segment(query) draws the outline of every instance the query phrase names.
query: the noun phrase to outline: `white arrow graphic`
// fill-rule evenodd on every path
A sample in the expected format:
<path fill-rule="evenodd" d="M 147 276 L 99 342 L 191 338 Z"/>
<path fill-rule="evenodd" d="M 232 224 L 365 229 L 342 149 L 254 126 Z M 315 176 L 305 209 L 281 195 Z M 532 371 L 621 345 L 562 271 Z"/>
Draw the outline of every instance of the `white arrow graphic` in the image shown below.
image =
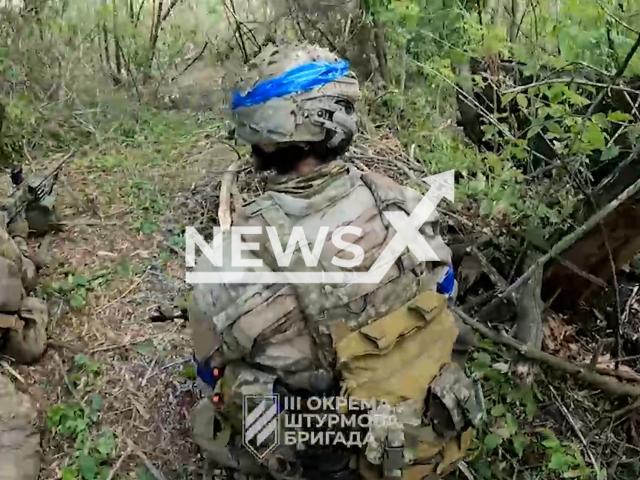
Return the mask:
<path fill-rule="evenodd" d="M 382 212 L 397 232 L 380 256 L 365 275 L 357 280 L 357 283 L 379 283 L 407 246 L 419 261 L 439 261 L 438 256 L 422 235 L 419 230 L 432 214 L 436 208 L 437 204 L 444 198 L 454 202 L 454 170 L 423 178 L 423 180 L 431 186 L 429 190 L 411 214 L 407 216 L 404 212 Z"/>
<path fill-rule="evenodd" d="M 409 249 L 419 261 L 441 261 L 427 240 L 420 232 L 420 228 L 432 215 L 442 197 L 454 202 L 454 169 L 422 179 L 430 185 L 430 189 L 409 216 L 403 211 L 382 212 L 396 231 L 396 233 L 371 268 L 366 272 L 341 271 L 337 272 L 301 272 L 241 270 L 237 271 L 186 272 L 187 283 L 260 283 L 264 284 L 279 283 L 301 284 L 308 283 L 337 284 L 368 283 L 379 283 L 401 255 L 405 248 Z M 435 239 L 442 242 L 441 237 Z M 221 247 L 221 241 L 216 246 Z"/>

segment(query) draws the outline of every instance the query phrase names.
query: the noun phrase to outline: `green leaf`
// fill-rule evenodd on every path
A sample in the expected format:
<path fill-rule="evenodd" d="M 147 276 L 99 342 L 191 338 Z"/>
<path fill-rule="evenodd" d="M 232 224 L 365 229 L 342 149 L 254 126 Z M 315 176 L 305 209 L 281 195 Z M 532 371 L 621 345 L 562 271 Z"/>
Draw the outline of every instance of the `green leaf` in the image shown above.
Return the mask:
<path fill-rule="evenodd" d="M 614 144 L 610 144 L 612 145 L 607 146 L 603 152 L 602 153 L 600 160 L 603 161 L 609 160 L 618 156 L 619 152 L 619 148 Z"/>
<path fill-rule="evenodd" d="M 554 434 L 549 431 L 546 431 L 545 434 L 547 437 L 546 439 L 542 441 L 542 445 L 548 449 L 556 449 L 560 447 L 561 447 L 561 445 L 559 441 L 555 436 Z"/>
<path fill-rule="evenodd" d="M 91 409 L 95 411 L 100 411 L 102 407 L 103 403 L 103 400 L 101 396 L 97 394 L 92 394 L 90 398 L 91 398 Z"/>
<path fill-rule="evenodd" d="M 506 105 L 514 98 L 516 94 L 514 93 L 509 93 L 501 96 L 501 99 L 502 105 Z"/>
<path fill-rule="evenodd" d="M 520 433 L 518 433 L 511 438 L 512 444 L 513 442 L 514 449 L 518 457 L 522 457 L 524 451 L 524 447 L 528 444 L 529 440 L 526 436 Z"/>
<path fill-rule="evenodd" d="M 72 283 L 73 287 L 84 286 L 88 285 L 87 284 L 87 279 L 83 277 L 78 275 L 74 275 Z"/>
<path fill-rule="evenodd" d="M 583 106 L 592 102 L 589 100 L 576 93 L 569 88 L 565 88 L 564 92 L 566 98 L 571 104 L 579 106 Z"/>
<path fill-rule="evenodd" d="M 484 442 L 485 447 L 490 451 L 494 450 L 496 448 L 501 444 L 503 440 L 501 436 L 492 432 L 485 437 Z"/>
<path fill-rule="evenodd" d="M 476 357 L 476 361 L 480 364 L 485 366 L 488 367 L 490 366 L 492 361 L 490 355 L 485 352 L 479 352 Z"/>
<path fill-rule="evenodd" d="M 622 112 L 618 111 L 614 111 L 616 112 L 611 112 L 608 116 L 608 120 L 616 122 L 632 122 L 633 120 L 633 116 L 627 113 Z"/>
<path fill-rule="evenodd" d="M 156 223 L 150 222 L 143 222 L 141 226 L 141 233 L 146 234 L 150 234 L 154 233 L 158 230 L 158 226 Z"/>
<path fill-rule="evenodd" d="M 69 467 L 63 467 L 61 473 L 61 480 L 76 480 L 78 477 L 77 472 L 73 469 Z"/>
<path fill-rule="evenodd" d="M 503 416 L 506 412 L 506 408 L 503 404 L 499 404 L 494 406 L 491 410 L 491 415 L 494 417 L 499 417 Z"/>
<path fill-rule="evenodd" d="M 69 303 L 72 308 L 78 309 L 82 308 L 85 304 L 85 298 L 81 295 L 77 293 L 73 293 L 70 297 L 69 299 Z"/>
<path fill-rule="evenodd" d="M 87 362 L 87 358 L 85 354 L 84 353 L 80 353 L 75 356 L 74 361 L 75 365 L 79 367 L 83 367 L 85 366 Z"/>
<path fill-rule="evenodd" d="M 188 379 L 192 380 L 196 380 L 197 377 L 195 365 L 189 364 L 182 367 L 181 376 Z"/>
<path fill-rule="evenodd" d="M 521 93 L 516 96 L 516 100 L 518 104 L 521 108 L 526 109 L 528 106 L 528 100 L 527 96 Z"/>
<path fill-rule="evenodd" d="M 590 121 L 587 125 L 584 132 L 583 139 L 591 148 L 591 150 L 604 150 L 606 146 L 606 139 L 599 125 L 592 121 Z"/>
<path fill-rule="evenodd" d="M 91 456 L 85 454 L 81 454 L 78 460 L 79 469 L 82 476 L 84 480 L 95 480 L 98 468 L 96 460 Z"/>
<path fill-rule="evenodd" d="M 511 414 L 510 413 L 506 413 L 505 419 L 506 427 L 507 428 L 509 432 L 509 436 L 512 436 L 517 432 L 518 428 L 518 422 L 516 418 Z"/>
<path fill-rule="evenodd" d="M 541 131 L 542 127 L 543 126 L 539 124 L 537 125 L 532 125 L 527 132 L 527 139 L 528 139 L 534 136 Z"/>
<path fill-rule="evenodd" d="M 557 451 L 552 454 L 551 459 L 548 466 L 551 470 L 558 470 L 562 471 L 576 464 L 575 458 L 573 456 L 569 455 L 562 451 Z"/>
<path fill-rule="evenodd" d="M 100 459 L 104 461 L 111 459 L 115 456 L 116 449 L 117 445 L 116 437 L 113 431 L 109 429 L 105 429 L 100 432 L 95 444 L 97 452 L 98 451 Z"/>

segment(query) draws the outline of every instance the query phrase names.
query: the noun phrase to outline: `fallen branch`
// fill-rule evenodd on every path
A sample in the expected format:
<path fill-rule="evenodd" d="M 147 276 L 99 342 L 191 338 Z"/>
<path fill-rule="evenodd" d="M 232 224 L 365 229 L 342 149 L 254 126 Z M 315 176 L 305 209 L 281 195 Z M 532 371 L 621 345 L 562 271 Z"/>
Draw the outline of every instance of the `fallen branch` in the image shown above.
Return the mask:
<path fill-rule="evenodd" d="M 578 275 L 607 290 L 608 286 L 607 283 L 595 276 L 586 272 L 571 262 L 563 258 L 558 258 L 559 263 Z M 525 234 L 514 228 L 510 228 L 510 231 L 514 234 L 521 237 L 543 253 L 548 253 L 550 249 L 545 242 Z"/>
<path fill-rule="evenodd" d="M 233 162 L 223 176 L 221 185 L 220 196 L 220 203 L 218 215 L 220 226 L 223 232 L 229 230 L 232 223 L 231 200 L 231 191 L 236 180 L 237 176 L 236 170 L 239 168 L 239 162 Z"/>
<path fill-rule="evenodd" d="M 121 295 L 117 298 L 96 310 L 95 313 L 96 314 L 100 313 L 121 300 L 125 297 L 142 282 L 148 272 L 148 268 L 134 284 Z"/>
<path fill-rule="evenodd" d="M 593 455 L 583 434 L 573 418 L 562 402 L 552 386 L 550 384 L 549 387 L 556 403 L 565 417 L 569 422 L 578 436 L 581 441 L 590 460 L 596 472 L 596 478 L 600 479 L 600 468 Z"/>
<path fill-rule="evenodd" d="M 106 480 L 112 480 L 124 461 L 129 455 L 132 451 L 132 449 L 130 445 L 111 470 Z"/>
<path fill-rule="evenodd" d="M 524 345 L 511 337 L 497 332 L 474 319 L 458 308 L 454 307 L 452 311 L 466 324 L 491 340 L 514 349 L 528 359 L 544 363 L 566 374 L 571 375 L 584 382 L 594 386 L 614 397 L 628 396 L 636 398 L 640 397 L 640 386 L 627 384 L 610 377 L 604 376 L 592 371 L 587 367 L 577 365 L 561 358 Z"/>
<path fill-rule="evenodd" d="M 541 298 L 541 289 L 542 283 L 543 269 L 540 265 L 532 277 L 524 284 L 518 303 L 518 309 L 515 329 L 513 333 L 515 338 L 529 348 L 541 349 L 543 335 L 542 312 L 544 308 L 544 304 Z M 519 359 L 515 364 L 515 370 L 519 379 L 527 384 L 533 383 L 535 369 L 532 363 L 523 359 Z M 532 264 L 535 260 L 533 254 L 529 254 L 527 261 L 527 265 Z"/>
<path fill-rule="evenodd" d="M 503 289 L 507 289 L 509 285 L 502 275 L 494 268 L 488 260 L 483 253 L 474 246 L 470 246 L 467 250 L 475 255 L 480 262 L 484 271 L 491 279 L 495 286 Z"/>
<path fill-rule="evenodd" d="M 155 335 L 150 336 L 128 342 L 120 344 L 111 345 L 93 348 L 94 349 L 89 350 L 89 353 L 95 353 L 108 351 L 117 349 L 124 348 L 142 343 L 154 337 Z"/>
<path fill-rule="evenodd" d="M 0 361 L 0 366 L 5 369 L 5 370 L 19 381 L 24 384 L 26 383 L 23 377 L 6 362 L 4 361 Z"/>
<path fill-rule="evenodd" d="M 544 265 L 548 260 L 557 256 L 573 245 L 598 224 L 622 203 L 633 196 L 640 191 L 640 180 L 638 180 L 614 200 L 595 214 L 584 224 L 559 242 L 546 254 L 539 259 L 515 282 L 494 300 L 487 308 L 513 293 L 518 289 L 533 275 L 537 268 Z"/>
<path fill-rule="evenodd" d="M 146 467 L 153 476 L 158 480 L 166 480 L 164 476 L 151 462 L 138 446 L 134 444 L 131 440 L 127 439 L 127 442 L 130 449 L 132 449 L 135 454 L 142 460 Z"/>

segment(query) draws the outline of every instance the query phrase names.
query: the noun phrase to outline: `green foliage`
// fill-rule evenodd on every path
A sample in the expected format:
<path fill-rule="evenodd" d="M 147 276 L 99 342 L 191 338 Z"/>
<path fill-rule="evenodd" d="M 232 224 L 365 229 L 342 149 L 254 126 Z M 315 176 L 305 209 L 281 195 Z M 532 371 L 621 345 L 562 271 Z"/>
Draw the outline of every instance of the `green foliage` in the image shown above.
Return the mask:
<path fill-rule="evenodd" d="M 110 463 L 116 457 L 118 442 L 116 435 L 111 429 L 99 428 L 100 413 L 103 405 L 102 397 L 94 393 L 90 393 L 83 401 L 77 400 L 70 403 L 63 403 L 48 407 L 46 414 L 46 426 L 55 435 L 60 435 L 74 441 L 75 452 L 62 469 L 62 478 L 69 480 L 105 480 L 110 471 Z M 100 371 L 100 365 L 83 354 L 79 354 L 75 357 L 73 366 L 67 377 L 68 384 L 76 399 L 80 398 L 79 390 L 86 391 Z"/>
<path fill-rule="evenodd" d="M 483 350 L 474 353 L 469 365 L 470 371 L 481 383 L 485 400 L 486 412 L 486 422 L 479 428 L 477 437 L 473 444 L 470 459 L 470 466 L 481 479 L 494 480 L 520 478 L 525 470 L 530 476 L 525 478 L 554 478 L 558 475 L 563 478 L 578 478 L 586 480 L 591 478 L 592 470 L 586 466 L 579 449 L 574 443 L 561 441 L 548 429 L 541 433 L 526 430 L 537 414 L 539 402 L 544 398 L 536 387 L 522 387 L 515 383 L 508 373 L 509 365 L 504 363 L 502 350 L 489 342 L 481 343 Z"/>
<path fill-rule="evenodd" d="M 77 273 L 73 273 L 69 272 L 64 280 L 58 281 L 44 281 L 39 288 L 41 293 L 48 297 L 56 297 L 64 299 L 73 309 L 80 309 L 85 306 L 88 292 L 99 288 L 104 285 L 110 280 L 112 273 L 110 270 L 98 271 L 95 275 L 87 276 Z"/>

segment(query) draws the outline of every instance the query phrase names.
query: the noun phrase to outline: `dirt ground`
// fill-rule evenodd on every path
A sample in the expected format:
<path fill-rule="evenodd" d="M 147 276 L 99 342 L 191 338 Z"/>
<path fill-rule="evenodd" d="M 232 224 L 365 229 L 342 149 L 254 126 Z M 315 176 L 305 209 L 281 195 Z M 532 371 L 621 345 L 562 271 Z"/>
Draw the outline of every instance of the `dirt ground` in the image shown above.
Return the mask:
<path fill-rule="evenodd" d="M 78 157 L 67 167 L 58 187 L 57 209 L 70 224 L 61 232 L 51 234 L 49 266 L 40 272 L 40 293 L 50 299 L 49 347 L 38 365 L 15 367 L 23 382 L 18 387 L 31 395 L 38 407 L 44 457 L 41 479 L 64 478 L 63 468 L 78 457 L 74 440 L 47 425 L 51 408 L 91 401 L 99 395 L 99 421 L 87 430 L 112 428 L 117 438 L 116 458 L 119 477 L 141 478 L 140 467 L 150 461 L 167 479 L 201 477 L 199 456 L 188 434 L 187 412 L 199 395 L 190 361 L 192 355 L 185 319 L 150 322 L 150 314 L 157 305 L 178 312 L 187 300 L 188 286 L 184 282 L 184 259 L 175 232 L 191 220 L 208 216 L 201 208 L 209 192 L 216 189 L 217 171 L 225 169 L 236 156 L 233 150 L 204 136 L 197 142 L 171 158 L 160 162 L 148 157 L 133 164 L 129 161 L 122 163 Z M 145 204 L 157 202 L 150 215 L 141 219 L 134 213 L 145 209 Z M 31 239 L 35 249 L 42 239 Z"/>

